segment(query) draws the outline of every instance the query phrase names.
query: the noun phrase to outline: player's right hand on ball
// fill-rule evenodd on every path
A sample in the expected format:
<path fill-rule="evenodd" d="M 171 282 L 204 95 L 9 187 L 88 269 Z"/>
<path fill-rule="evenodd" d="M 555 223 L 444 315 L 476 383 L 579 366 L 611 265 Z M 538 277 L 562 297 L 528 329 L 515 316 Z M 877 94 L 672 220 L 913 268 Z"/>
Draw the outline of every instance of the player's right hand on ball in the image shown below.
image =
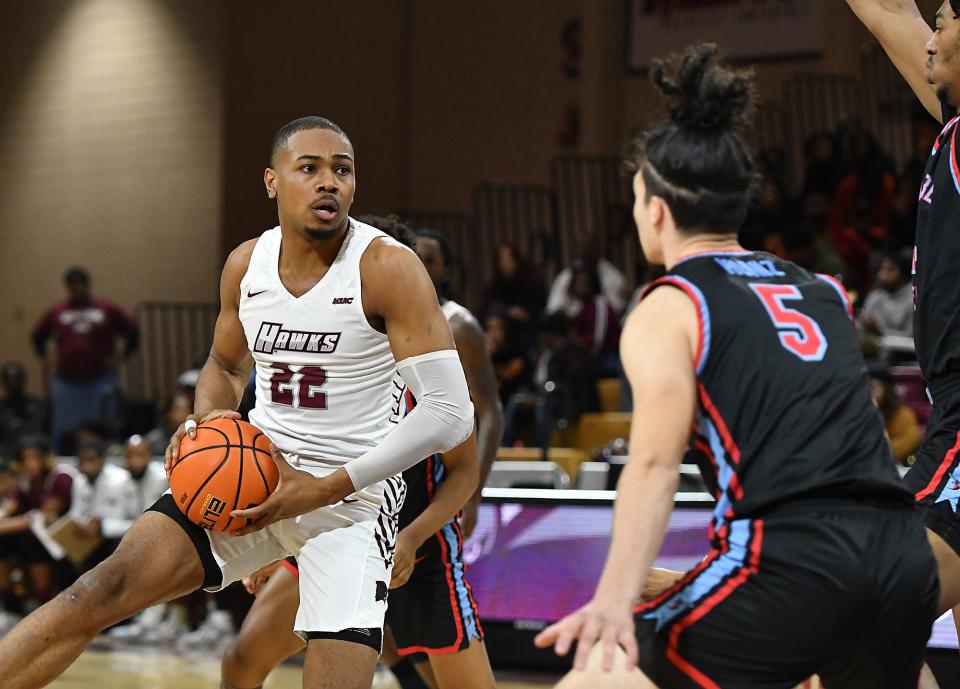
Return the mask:
<path fill-rule="evenodd" d="M 234 410 L 217 409 L 199 417 L 195 414 L 189 415 L 186 420 L 173 434 L 165 451 L 164 464 L 165 471 L 168 479 L 173 465 L 178 456 L 180 443 L 185 434 L 192 438 L 196 437 L 196 429 L 197 425 L 219 418 L 228 418 L 241 419 L 240 414 Z"/>

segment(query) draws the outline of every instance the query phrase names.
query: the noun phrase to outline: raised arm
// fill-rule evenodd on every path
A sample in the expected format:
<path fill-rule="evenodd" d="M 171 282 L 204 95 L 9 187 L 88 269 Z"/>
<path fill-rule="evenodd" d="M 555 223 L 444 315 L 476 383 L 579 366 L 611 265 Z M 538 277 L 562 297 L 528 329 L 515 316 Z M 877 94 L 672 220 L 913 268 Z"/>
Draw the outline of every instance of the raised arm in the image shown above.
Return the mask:
<path fill-rule="evenodd" d="M 220 293 L 220 311 L 216 323 L 211 350 L 198 378 L 193 414 L 188 419 L 200 422 L 227 416 L 239 417 L 236 410 L 241 400 L 253 363 L 239 315 L 240 282 L 247 269 L 252 251 L 257 240 L 250 240 L 233 251 L 227 259 L 221 276 Z M 169 475 L 172 460 L 176 458 L 180 441 L 185 431 L 182 425 L 173 435 L 165 453 L 165 468 Z"/>
<path fill-rule="evenodd" d="M 937 121 L 942 121 L 942 111 L 936 89 L 928 80 L 927 72 L 928 46 L 933 32 L 921 15 L 914 0 L 847 0 L 848 4 L 865 26 L 877 39 L 897 69 L 906 80 L 923 105 Z"/>
<path fill-rule="evenodd" d="M 470 395 L 475 407 L 477 424 L 476 452 L 479 459 L 479 479 L 474 493 L 464 507 L 464 512 L 461 522 L 465 538 L 471 534 L 474 528 L 482 490 L 497 454 L 502 434 L 503 422 L 503 412 L 497 388 L 496 378 L 485 337 L 478 322 L 469 315 L 457 316 L 450 322 L 462 366 L 465 374 Z"/>

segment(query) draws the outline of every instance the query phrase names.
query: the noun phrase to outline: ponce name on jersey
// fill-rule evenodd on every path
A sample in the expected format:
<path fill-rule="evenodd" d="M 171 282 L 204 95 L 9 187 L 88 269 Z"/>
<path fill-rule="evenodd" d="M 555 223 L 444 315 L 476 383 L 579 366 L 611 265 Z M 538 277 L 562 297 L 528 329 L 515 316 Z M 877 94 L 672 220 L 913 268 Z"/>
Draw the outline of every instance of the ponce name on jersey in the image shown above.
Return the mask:
<path fill-rule="evenodd" d="M 341 336 L 342 332 L 316 332 L 285 329 L 282 323 L 268 322 L 262 322 L 255 341 L 254 351 L 258 353 L 272 354 L 278 351 L 303 352 L 326 354 L 335 352 Z"/>

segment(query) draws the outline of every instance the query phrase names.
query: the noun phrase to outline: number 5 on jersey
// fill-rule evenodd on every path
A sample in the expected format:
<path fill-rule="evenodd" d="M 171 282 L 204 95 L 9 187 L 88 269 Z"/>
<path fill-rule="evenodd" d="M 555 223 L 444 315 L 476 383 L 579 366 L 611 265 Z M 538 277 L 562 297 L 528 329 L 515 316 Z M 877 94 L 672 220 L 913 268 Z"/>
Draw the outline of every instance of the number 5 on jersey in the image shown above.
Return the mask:
<path fill-rule="evenodd" d="M 796 310 L 785 306 L 783 302 L 800 300 L 804 298 L 796 285 L 768 284 L 753 283 L 748 285 L 761 301 L 777 330 L 780 341 L 783 347 L 805 362 L 822 361 L 827 349 L 827 342 L 819 325 L 810 317 Z"/>
<path fill-rule="evenodd" d="M 298 371 L 293 371 L 287 363 L 272 363 L 271 368 L 274 372 L 270 379 L 271 399 L 272 403 L 293 407 L 315 409 L 327 409 L 327 395 L 319 390 L 327 380 L 327 374 L 323 368 L 314 366 L 302 366 Z"/>

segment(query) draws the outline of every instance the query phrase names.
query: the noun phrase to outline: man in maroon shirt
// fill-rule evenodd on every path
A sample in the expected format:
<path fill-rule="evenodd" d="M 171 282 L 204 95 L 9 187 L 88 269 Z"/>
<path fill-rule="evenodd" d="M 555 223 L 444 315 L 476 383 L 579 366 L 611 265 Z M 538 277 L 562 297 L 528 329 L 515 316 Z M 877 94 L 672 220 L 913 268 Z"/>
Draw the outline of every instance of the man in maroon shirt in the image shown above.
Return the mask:
<path fill-rule="evenodd" d="M 33 331 L 33 342 L 38 355 L 45 357 L 47 340 L 52 337 L 57 345 L 55 369 L 51 388 L 53 407 L 52 435 L 56 447 L 61 449 L 64 436 L 85 423 L 97 423 L 109 428 L 115 424 L 117 383 L 114 369 L 116 341 L 119 337 L 125 341 L 124 356 L 134 352 L 138 342 L 138 331 L 135 322 L 121 307 L 109 301 L 91 296 L 89 274 L 84 268 L 72 267 L 64 275 L 69 299 L 53 306 L 41 319 Z"/>

